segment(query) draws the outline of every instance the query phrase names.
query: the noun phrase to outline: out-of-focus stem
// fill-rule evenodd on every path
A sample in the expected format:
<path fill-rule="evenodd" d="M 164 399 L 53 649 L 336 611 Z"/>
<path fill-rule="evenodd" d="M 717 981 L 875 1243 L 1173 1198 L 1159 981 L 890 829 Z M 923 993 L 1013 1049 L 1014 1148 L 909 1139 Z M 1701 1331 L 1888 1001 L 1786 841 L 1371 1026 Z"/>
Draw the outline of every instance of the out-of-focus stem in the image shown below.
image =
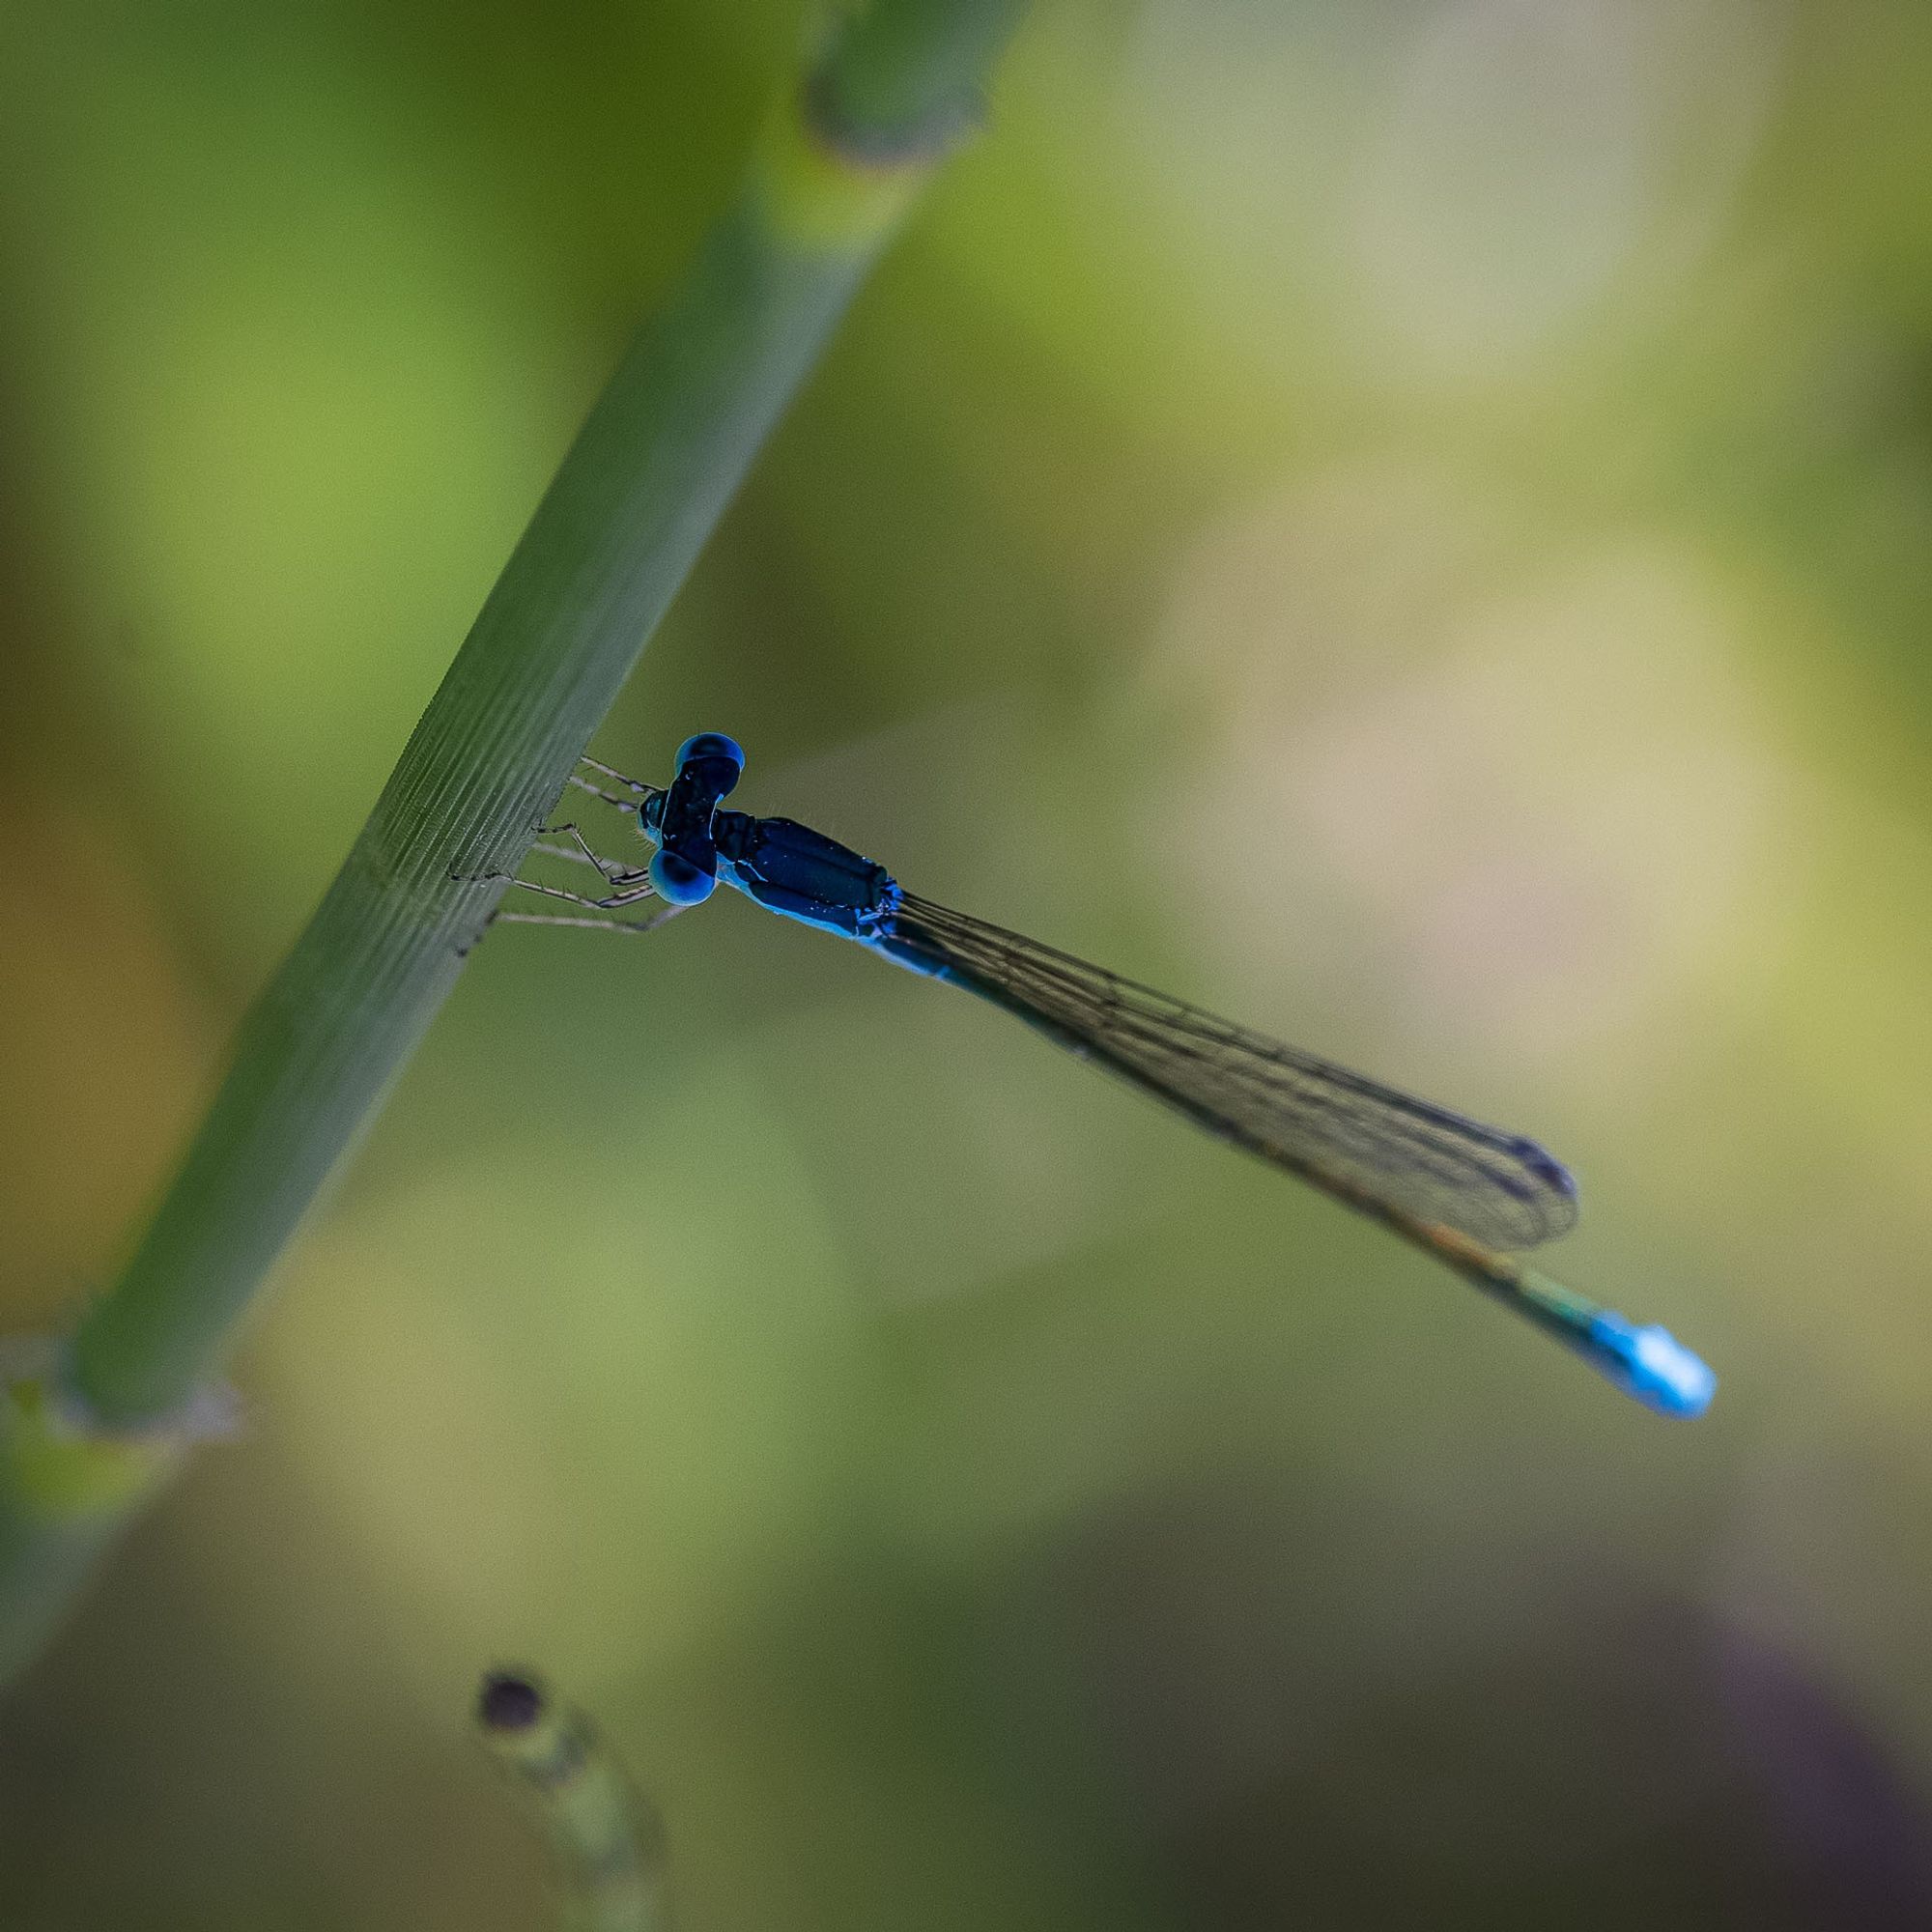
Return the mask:
<path fill-rule="evenodd" d="M 583 1714 L 553 1700 L 539 1680 L 524 1671 L 495 1671 L 484 1679 L 475 1716 L 483 1742 L 517 1780 L 548 1835 L 563 1891 L 569 1922 L 576 1932 L 669 1932 L 663 1822 Z"/>

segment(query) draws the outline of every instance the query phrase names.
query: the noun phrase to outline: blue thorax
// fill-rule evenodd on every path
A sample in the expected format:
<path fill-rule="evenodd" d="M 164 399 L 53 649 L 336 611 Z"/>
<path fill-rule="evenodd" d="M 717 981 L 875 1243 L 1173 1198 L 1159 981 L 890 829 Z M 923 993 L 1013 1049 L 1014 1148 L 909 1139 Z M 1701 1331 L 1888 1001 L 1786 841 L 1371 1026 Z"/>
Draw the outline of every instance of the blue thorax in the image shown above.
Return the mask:
<path fill-rule="evenodd" d="M 719 879 L 784 917 L 873 944 L 889 935 L 891 916 L 900 904 L 900 890 L 887 869 L 838 841 L 794 821 L 779 817 L 761 818 L 720 809 L 719 802 L 735 784 L 745 759 L 730 739 L 707 732 L 688 741 L 680 751 L 678 774 L 668 791 L 650 793 L 638 813 L 644 836 L 658 848 L 651 862 L 651 877 L 664 898 L 688 905 L 708 896 Z"/>
<path fill-rule="evenodd" d="M 720 877 L 766 907 L 795 920 L 866 941 L 881 936 L 902 895 L 888 869 L 826 836 L 783 817 L 753 818 L 746 814 L 720 810 L 711 821 Z"/>

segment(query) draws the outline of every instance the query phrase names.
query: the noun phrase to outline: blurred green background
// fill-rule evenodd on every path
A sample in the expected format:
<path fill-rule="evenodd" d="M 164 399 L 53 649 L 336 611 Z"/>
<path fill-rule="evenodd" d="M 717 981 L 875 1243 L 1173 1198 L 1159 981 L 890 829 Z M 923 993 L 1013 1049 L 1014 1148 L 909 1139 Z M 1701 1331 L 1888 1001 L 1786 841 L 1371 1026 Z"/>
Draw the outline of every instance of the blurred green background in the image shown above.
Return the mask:
<path fill-rule="evenodd" d="M 979 1008 L 732 900 L 648 941 L 502 928 L 487 944 L 237 1361 L 249 1421 L 146 1520 L 0 1723 L 0 1919 L 10 1930 L 534 1927 L 550 1922 L 540 1849 L 464 1732 L 475 1673 L 525 1659 L 592 1709 L 668 1811 L 686 1928 L 1839 1927 L 1932 1924 L 1932 14 L 1914 0 L 1042 0 L 1007 71 L 991 133 L 943 178 L 732 511 L 597 749 L 660 782 L 688 732 L 730 730 L 753 756 L 737 804 L 818 823 L 929 893 L 1549 1141 L 1584 1177 L 1586 1221 L 1550 1265 L 1704 1350 L 1723 1379 L 1708 1421 L 1662 1424 L 1378 1233 L 1214 1147 Z M 107 1275 L 212 1088 L 232 1027 L 327 880 L 618 348 L 718 209 L 806 21 L 791 4 L 17 0 L 0 15 L 0 1289 L 9 1328 L 47 1327 Z"/>

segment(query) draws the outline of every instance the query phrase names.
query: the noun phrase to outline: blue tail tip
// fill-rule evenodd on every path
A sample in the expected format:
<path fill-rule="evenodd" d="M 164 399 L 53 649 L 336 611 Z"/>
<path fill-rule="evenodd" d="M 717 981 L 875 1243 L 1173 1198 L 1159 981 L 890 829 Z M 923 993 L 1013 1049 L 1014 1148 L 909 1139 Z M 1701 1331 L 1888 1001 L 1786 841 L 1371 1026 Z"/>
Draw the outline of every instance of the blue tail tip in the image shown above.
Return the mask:
<path fill-rule="evenodd" d="M 1699 1356 L 1676 1341 L 1668 1331 L 1659 1325 L 1635 1326 L 1618 1315 L 1604 1314 L 1591 1322 L 1588 1332 L 1591 1358 L 1609 1380 L 1658 1414 L 1689 1418 L 1704 1413 L 1717 1389 L 1717 1375 Z"/>

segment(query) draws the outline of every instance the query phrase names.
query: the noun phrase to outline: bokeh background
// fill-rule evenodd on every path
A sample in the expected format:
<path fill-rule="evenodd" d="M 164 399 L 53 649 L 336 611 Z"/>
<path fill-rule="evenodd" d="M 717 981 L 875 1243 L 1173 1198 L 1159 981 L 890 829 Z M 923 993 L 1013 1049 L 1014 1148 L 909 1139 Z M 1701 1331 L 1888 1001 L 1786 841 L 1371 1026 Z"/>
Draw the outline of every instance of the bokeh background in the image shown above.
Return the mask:
<path fill-rule="evenodd" d="M 540 1846 L 465 1734 L 475 1674 L 522 1659 L 587 1703 L 668 1813 L 687 1929 L 1830 1927 L 1932 1924 L 1932 15 L 1913 0 L 1039 0 L 982 141 L 945 176 L 768 452 L 597 745 L 658 781 L 689 731 L 728 729 L 752 753 L 739 803 L 817 822 L 937 895 L 1548 1140 L 1585 1179 L 1586 1219 L 1552 1266 L 1703 1350 L 1723 1378 L 1707 1421 L 1661 1423 L 1398 1245 L 1055 1055 L 1001 1016 L 732 900 L 639 945 L 559 931 L 493 934 L 237 1357 L 246 1435 L 208 1454 L 129 1543 L 0 1724 L 0 1918 L 15 1931 L 528 1928 L 551 1922 Z M 617 349 L 720 206 L 804 21 L 791 4 L 17 0 L 0 18 L 0 1297 L 9 1328 L 46 1328 L 108 1275 L 215 1081 L 232 1028 L 326 884 Z"/>

